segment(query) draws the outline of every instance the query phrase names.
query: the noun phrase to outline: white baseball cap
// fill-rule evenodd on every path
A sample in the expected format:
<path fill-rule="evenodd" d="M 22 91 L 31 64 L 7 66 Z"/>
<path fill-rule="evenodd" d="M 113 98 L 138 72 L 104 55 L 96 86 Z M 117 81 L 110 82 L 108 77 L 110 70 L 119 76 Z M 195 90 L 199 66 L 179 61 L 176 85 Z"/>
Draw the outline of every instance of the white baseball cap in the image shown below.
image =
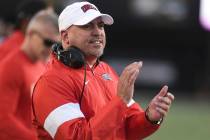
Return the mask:
<path fill-rule="evenodd" d="M 88 2 L 77 2 L 68 6 L 63 10 L 59 16 L 58 20 L 59 30 L 60 32 L 65 30 L 69 28 L 70 26 L 75 25 L 84 25 L 90 22 L 98 17 L 101 17 L 103 22 L 108 25 L 110 25 L 114 23 L 114 21 L 112 17 L 110 15 L 101 13 L 96 6 Z"/>

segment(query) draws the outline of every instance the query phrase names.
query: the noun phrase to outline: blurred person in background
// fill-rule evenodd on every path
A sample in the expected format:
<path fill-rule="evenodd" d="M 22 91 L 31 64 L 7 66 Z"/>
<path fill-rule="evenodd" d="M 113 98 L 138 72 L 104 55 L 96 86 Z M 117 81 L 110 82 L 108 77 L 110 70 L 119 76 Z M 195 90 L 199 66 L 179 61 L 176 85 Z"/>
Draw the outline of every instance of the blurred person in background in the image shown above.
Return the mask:
<path fill-rule="evenodd" d="M 56 41 L 58 41 L 58 36 L 59 34 L 57 21 L 58 17 L 55 13 L 45 10 L 41 11 L 34 16 L 27 27 L 25 37 L 22 44 L 21 43 L 20 49 L 12 53 L 8 54 L 8 56 L 0 62 L 0 123 L 0 140 L 31 140 L 35 139 L 35 133 L 32 128 L 31 109 L 31 95 L 35 81 L 37 80 L 44 69 L 44 64 L 39 61 L 43 61 L 48 58 L 51 49 L 51 45 Z"/>
<path fill-rule="evenodd" d="M 1 61 L 10 53 L 15 51 L 20 48 L 21 45 L 20 45 L 23 41 L 24 40 L 25 32 L 27 26 L 31 18 L 39 11 L 47 8 L 47 4 L 42 0 L 25 0 L 18 4 L 15 11 L 16 19 L 15 29 L 11 34 L 11 35 L 3 40 L 0 45 L 0 61 Z"/>
<path fill-rule="evenodd" d="M 6 37 L 11 34 L 13 31 L 13 25 L 8 22 L 7 22 L 3 19 L 0 17 L 0 44 L 6 39 L 4 38 L 8 38 Z"/>
<path fill-rule="evenodd" d="M 137 77 L 142 66 L 142 62 L 135 62 L 127 66 L 119 78 L 115 71 L 107 64 L 98 58 L 102 56 L 106 43 L 106 37 L 104 27 L 105 24 L 109 25 L 113 24 L 113 18 L 109 15 L 100 13 L 96 6 L 88 2 L 77 2 L 66 7 L 59 16 L 59 29 L 62 41 L 62 45 L 54 45 L 54 50 L 51 56 L 51 60 L 45 72 L 38 81 L 34 89 L 32 105 L 35 118 L 34 124 L 36 125 L 38 136 L 40 140 L 101 140 L 133 140 L 142 139 L 152 134 L 160 127 L 160 123 L 167 114 L 174 98 L 172 94 L 168 92 L 168 87 L 164 86 L 161 90 L 152 100 L 145 112 L 140 105 L 133 100 L 134 88 L 134 84 Z M 77 57 L 76 60 L 72 58 Z"/>

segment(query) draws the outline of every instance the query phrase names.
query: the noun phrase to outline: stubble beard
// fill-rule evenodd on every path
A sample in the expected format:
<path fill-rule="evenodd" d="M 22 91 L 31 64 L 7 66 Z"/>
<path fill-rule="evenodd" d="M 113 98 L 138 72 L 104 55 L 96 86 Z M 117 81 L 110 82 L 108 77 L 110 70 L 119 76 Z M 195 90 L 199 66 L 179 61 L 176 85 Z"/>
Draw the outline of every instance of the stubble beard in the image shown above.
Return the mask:
<path fill-rule="evenodd" d="M 102 49 L 94 51 L 90 50 L 90 51 L 84 54 L 88 57 L 93 57 L 98 58 L 102 56 L 104 52 L 104 48 L 100 48 Z"/>

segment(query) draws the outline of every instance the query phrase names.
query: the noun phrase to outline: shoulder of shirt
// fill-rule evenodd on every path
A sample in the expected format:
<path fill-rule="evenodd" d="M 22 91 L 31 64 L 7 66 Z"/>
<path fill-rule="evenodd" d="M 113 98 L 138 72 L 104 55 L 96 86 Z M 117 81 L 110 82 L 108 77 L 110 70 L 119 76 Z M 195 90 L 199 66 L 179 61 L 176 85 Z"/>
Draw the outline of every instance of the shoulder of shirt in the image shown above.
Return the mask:
<path fill-rule="evenodd" d="M 2 60 L 0 64 L 3 65 L 13 67 L 18 67 L 16 66 L 20 67 L 22 65 L 22 61 L 20 51 L 18 50 L 15 51 L 10 53 L 11 54 L 6 55 L 4 59 Z"/>
<path fill-rule="evenodd" d="M 101 65 L 99 66 L 103 68 L 107 71 L 108 69 L 108 71 L 112 70 L 111 71 L 115 72 L 115 71 L 112 66 L 107 63 L 103 61 L 100 61 L 99 65 Z"/>
<path fill-rule="evenodd" d="M 99 66 L 102 67 L 107 68 L 111 68 L 111 67 L 107 62 L 103 61 L 99 61 Z"/>
<path fill-rule="evenodd" d="M 58 61 L 52 58 L 51 59 L 48 63 L 46 67 L 46 69 L 43 74 L 42 77 L 52 77 L 56 78 L 57 77 L 61 79 L 65 79 L 65 77 L 69 76 L 74 74 L 73 70 L 68 68 Z"/>
<path fill-rule="evenodd" d="M 18 42 L 19 45 L 21 45 L 21 43 L 22 43 L 24 39 L 24 35 L 21 31 L 17 30 L 15 31 L 8 37 L 4 40 L 3 41 L 0 45 L 1 50 L 2 48 L 5 49 L 8 47 L 13 47 L 13 44 L 16 44 Z"/>

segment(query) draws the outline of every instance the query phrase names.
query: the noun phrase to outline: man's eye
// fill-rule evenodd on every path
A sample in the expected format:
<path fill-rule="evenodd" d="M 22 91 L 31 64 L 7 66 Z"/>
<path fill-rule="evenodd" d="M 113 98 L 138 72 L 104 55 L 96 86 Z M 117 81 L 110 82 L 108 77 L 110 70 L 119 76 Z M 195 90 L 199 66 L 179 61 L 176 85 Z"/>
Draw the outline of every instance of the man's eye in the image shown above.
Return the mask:
<path fill-rule="evenodd" d="M 101 28 L 105 27 L 104 26 L 104 23 L 100 23 L 98 26 Z"/>

